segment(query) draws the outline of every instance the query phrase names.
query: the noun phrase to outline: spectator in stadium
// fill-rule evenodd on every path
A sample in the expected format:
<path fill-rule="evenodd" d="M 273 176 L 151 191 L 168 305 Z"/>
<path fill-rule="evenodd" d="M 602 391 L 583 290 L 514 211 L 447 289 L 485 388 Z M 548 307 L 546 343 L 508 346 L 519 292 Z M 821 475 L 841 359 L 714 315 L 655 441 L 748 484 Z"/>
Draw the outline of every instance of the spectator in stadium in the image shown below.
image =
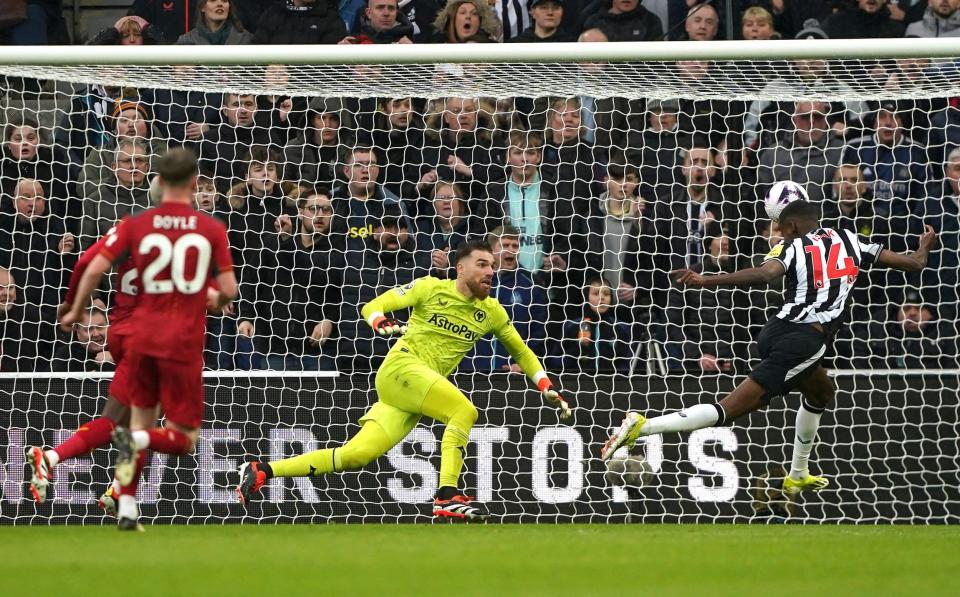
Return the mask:
<path fill-rule="evenodd" d="M 338 43 L 344 44 L 374 44 L 413 43 L 414 27 L 407 18 L 405 14 L 399 10 L 398 0 L 368 0 L 366 7 L 359 17 L 359 34 L 355 36 L 347 36 Z"/>
<path fill-rule="evenodd" d="M 57 372 L 79 372 L 86 371 L 91 372 L 112 371 L 116 368 L 112 356 L 107 349 L 108 321 L 106 312 L 102 308 L 94 307 L 84 313 L 81 323 L 76 326 L 70 337 L 58 343 L 50 363 L 51 370 Z"/>
<path fill-rule="evenodd" d="M 57 145 L 43 141 L 39 126 L 36 120 L 19 114 L 12 114 L 4 127 L 3 144 L 0 148 L 0 193 L 7 196 L 14 196 L 16 183 L 22 178 L 35 179 L 46 185 L 50 190 L 50 212 L 57 218 L 71 217 L 67 223 L 68 227 L 75 227 L 81 211 L 81 202 L 76 200 L 75 186 L 72 181 L 66 163 L 66 158 Z M 13 209 L 12 205 L 3 205 L 0 211 L 9 212 Z"/>
<path fill-rule="evenodd" d="M 487 235 L 487 241 L 490 245 L 494 256 L 494 273 L 491 283 L 490 296 L 496 298 L 507 312 L 510 320 L 529 347 L 539 354 L 543 354 L 546 329 L 548 300 L 542 288 L 535 283 L 531 273 L 521 268 L 517 258 L 520 251 L 520 231 L 512 226 L 499 226 Z M 493 337 L 487 337 L 477 343 L 472 354 L 463 361 L 461 369 L 492 372 L 497 371 L 521 372 L 519 366 L 513 362 L 505 347 Z"/>
<path fill-rule="evenodd" d="M 646 125 L 638 137 L 635 133 L 628 147 L 635 148 L 627 153 L 629 162 L 639 165 L 639 193 L 646 201 L 652 201 L 660 194 L 671 188 L 677 180 L 677 172 L 680 166 L 681 147 L 689 146 L 690 138 L 679 130 L 679 117 L 680 105 L 677 99 L 666 99 L 662 100 L 649 100 L 646 105 Z"/>
<path fill-rule="evenodd" d="M 844 148 L 842 140 L 830 134 L 831 129 L 828 119 L 831 107 L 825 102 L 800 101 L 793 106 L 790 128 L 781 132 L 773 145 L 764 148 L 759 155 L 758 180 L 763 186 L 758 194 L 762 197 L 768 187 L 778 181 L 789 180 L 804 186 L 811 200 L 821 203 L 828 194 L 828 186 L 832 183 Z"/>
<path fill-rule="evenodd" d="M 638 194 L 639 176 L 637 167 L 629 162 L 619 160 L 608 163 L 603 180 L 606 190 L 595 200 L 591 201 L 587 223 L 587 251 L 574 255 L 572 267 L 588 269 L 600 273 L 610 286 L 618 292 L 635 289 L 633 276 L 626 275 L 625 269 L 630 243 L 637 235 L 637 228 L 648 205 Z"/>
<path fill-rule="evenodd" d="M 160 31 L 162 39 L 172 41 L 176 40 L 182 35 L 188 32 L 194 25 L 194 21 L 197 10 L 198 0 L 135 0 L 127 14 L 139 17 L 152 24 Z"/>
<path fill-rule="evenodd" d="M 82 187 L 84 196 L 90 196 L 95 192 L 95 188 L 111 177 L 111 166 L 117 146 L 121 140 L 128 139 L 143 141 L 147 146 L 148 159 L 161 155 L 166 151 L 167 146 L 158 130 L 153 127 L 148 105 L 135 99 L 123 99 L 116 100 L 112 111 L 113 123 L 109 136 L 103 147 L 91 149 L 87 156 L 81 178 Z"/>
<path fill-rule="evenodd" d="M 401 287 L 428 273 L 425 269 L 417 266 L 414 260 L 412 240 L 408 234 L 403 214 L 397 204 L 379 202 L 371 205 L 364 226 L 372 232 L 363 238 L 363 250 L 347 252 L 346 267 L 334 268 L 335 284 L 341 291 L 339 326 L 338 364 L 341 370 L 360 371 L 374 369 L 381 363 L 392 343 L 385 338 L 376 335 L 372 328 L 364 321 L 359 312 L 360 307 L 391 288 Z"/>
<path fill-rule="evenodd" d="M 195 209 L 222 220 L 226 225 L 230 208 L 224 195 L 218 191 L 213 180 L 212 176 L 202 172 L 197 176 L 197 191 L 195 195 L 194 202 Z"/>
<path fill-rule="evenodd" d="M 492 118 L 492 110 L 485 109 L 475 98 L 448 97 L 430 101 L 425 118 L 425 141 L 418 184 L 422 192 L 439 179 L 449 180 L 463 185 L 468 198 L 468 206 L 471 214 L 477 214 L 487 194 L 486 183 L 493 179 L 500 168 L 494 164 L 492 152 L 494 124 Z"/>
<path fill-rule="evenodd" d="M 441 180 L 434 184 L 432 195 L 431 217 L 424 217 L 417 220 L 416 225 L 417 230 L 416 243 L 418 263 L 430 268 L 430 275 L 442 278 L 456 278 L 453 259 L 457 248 L 465 241 L 482 235 L 483 231 L 476 218 L 467 213 L 465 194 L 460 186 L 455 183 Z"/>
<path fill-rule="evenodd" d="M 306 113 L 309 107 L 309 99 L 304 96 L 292 96 L 288 94 L 290 79 L 290 72 L 286 65 L 278 64 L 269 64 L 260 71 L 262 87 L 273 92 L 256 95 L 257 107 L 257 114 L 255 121 L 269 130 L 271 142 L 279 149 L 287 145 L 306 125 Z"/>
<path fill-rule="evenodd" d="M 639 335 L 639 331 L 631 321 L 627 310 L 615 306 L 614 294 L 608 282 L 600 276 L 594 276 L 587 279 L 581 299 L 582 307 L 577 317 L 564 323 L 560 342 L 550 350 L 552 363 L 565 369 L 587 373 L 629 373 Z"/>
<path fill-rule="evenodd" d="M 596 195 L 592 186 L 602 172 L 602 156 L 592 143 L 586 140 L 582 124 L 580 99 L 574 97 L 553 99 L 547 111 L 547 122 L 541 170 L 544 179 L 554 185 L 558 196 L 576 202 L 579 213 L 585 213 L 589 206 L 590 199 Z"/>
<path fill-rule="evenodd" d="M 513 42 L 529 43 L 548 42 L 567 42 L 574 41 L 574 36 L 560 27 L 564 16 L 564 5 L 563 0 L 529 0 L 529 11 L 533 24 L 518 35 L 510 36 L 506 41 Z"/>
<path fill-rule="evenodd" d="M 0 11 L 0 45 L 67 45 L 71 43 L 63 15 L 63 8 L 61 0 L 22 0 L 18 2 L 5 2 Z"/>
<path fill-rule="evenodd" d="M 696 3 L 691 6 L 688 1 L 689 9 L 684 24 L 684 33 L 677 39 L 691 41 L 709 41 L 717 39 L 720 23 L 720 18 L 716 9 L 712 4 L 702 3 Z"/>
<path fill-rule="evenodd" d="M 37 305 L 29 304 L 24 301 L 12 274 L 6 267 L 0 267 L 0 372 L 31 372 L 44 368 L 44 363 L 48 362 L 52 354 L 55 331 L 53 320 L 42 316 Z"/>
<path fill-rule="evenodd" d="M 753 6 L 745 10 L 741 18 L 741 35 L 744 40 L 767 40 L 779 38 L 780 34 L 775 30 L 773 15 L 767 10 L 760 6 Z"/>
<path fill-rule="evenodd" d="M 101 31 L 89 41 L 87 45 L 160 45 L 166 43 L 162 32 L 152 25 L 146 20 L 138 16 L 124 16 L 116 21 L 114 25 Z"/>
<path fill-rule="evenodd" d="M 705 373 L 730 373 L 746 371 L 749 358 L 749 346 L 752 340 L 747 323 L 761 319 L 761 314 L 752 314 L 744 308 L 743 291 L 731 288 L 709 289 L 695 289 L 687 288 L 683 291 L 684 351 L 686 368 L 699 370 Z M 711 221 L 705 226 L 703 240 L 703 259 L 692 269 L 706 275 L 731 272 L 737 269 L 735 258 L 732 254 L 733 244 L 727 232 L 719 222 Z"/>
<path fill-rule="evenodd" d="M 218 187 L 222 189 L 228 188 L 235 180 L 244 177 L 244 170 L 241 166 L 243 153 L 255 145 L 268 145 L 271 140 L 269 127 L 265 126 L 257 114 L 259 113 L 256 96 L 223 93 L 221 109 L 222 121 L 203 132 L 198 140 L 188 140 L 185 145 L 199 156 L 201 169 L 213 173 Z"/>
<path fill-rule="evenodd" d="M 739 138 L 742 132 L 741 128 L 746 107 L 745 103 L 739 100 L 730 100 L 683 98 L 680 102 L 680 110 L 678 114 L 678 127 L 680 132 L 691 137 L 695 135 L 706 137 L 711 146 L 725 152 L 731 138 Z M 710 89 L 725 83 L 733 74 L 723 70 L 715 62 L 699 60 L 689 60 L 676 63 L 677 75 L 703 89 Z M 729 64 L 723 68 L 731 68 Z"/>
<path fill-rule="evenodd" d="M 850 142 L 844 154 L 844 161 L 861 163 L 866 181 L 873 189 L 873 209 L 879 216 L 890 219 L 892 251 L 904 251 L 907 247 L 903 244 L 905 234 L 918 232 L 918 222 L 908 216 L 915 211 L 913 203 L 923 196 L 927 180 L 928 160 L 923 148 L 912 142 L 907 134 L 907 122 L 912 104 L 901 104 L 887 100 L 880 103 L 873 116 L 872 123 L 875 133 Z"/>
<path fill-rule="evenodd" d="M 382 179 L 385 189 L 397 196 L 411 199 L 422 195 L 417 183 L 421 178 L 420 169 L 424 144 L 423 104 L 409 97 L 396 97 L 394 98 L 382 98 L 378 103 L 371 136 L 374 146 L 380 149 L 384 157 L 384 162 Z M 427 215 L 431 213 L 418 201 L 414 215 Z M 422 189 L 430 189 L 429 176 Z"/>
<path fill-rule="evenodd" d="M 59 302 L 59 296 L 65 285 L 66 277 L 76 261 L 76 241 L 74 235 L 65 231 L 63 220 L 48 213 L 46 206 L 46 189 L 38 180 L 23 178 L 16 183 L 12 199 L 15 209 L 14 213 L 0 215 L 0 265 L 21 282 L 24 303 L 39 307 L 44 316 L 53 316 L 50 312 Z"/>
<path fill-rule="evenodd" d="M 827 17 L 822 23 L 824 31 L 833 39 L 895 38 L 903 37 L 905 29 L 904 23 L 893 19 L 886 0 L 857 0 L 856 8 L 848 7 Z"/>
<path fill-rule="evenodd" d="M 842 334 L 837 340 L 838 365 L 845 368 L 866 369 L 951 369 L 957 367 L 957 321 L 942 317 L 935 306 L 925 301 L 917 291 L 911 288 L 904 293 L 901 302 L 876 310 L 873 320 L 858 321 L 853 324 L 849 333 Z"/>
<path fill-rule="evenodd" d="M 179 37 L 175 42 L 179 45 L 240 45 L 253 43 L 253 35 L 245 29 L 235 9 L 231 0 L 198 0 L 196 17 L 193 28 Z"/>
<path fill-rule="evenodd" d="M 153 89 L 152 94 L 152 109 L 154 116 L 154 125 L 158 128 L 161 138 L 167 139 L 172 146 L 176 146 L 199 142 L 210 128 L 220 123 L 222 119 L 220 109 L 222 102 L 222 94 L 218 93 L 192 90 Z M 191 77 L 198 76 L 199 71 L 193 66 L 177 66 L 176 71 L 178 76 Z M 191 145 L 192 149 L 197 149 L 196 145 Z"/>
<path fill-rule="evenodd" d="M 926 38 L 943 37 L 953 37 L 960 36 L 960 14 L 958 10 L 960 3 L 956 0 L 928 0 L 928 5 L 920 20 L 910 23 L 906 28 L 905 33 L 906 37 L 922 37 Z"/>
<path fill-rule="evenodd" d="M 83 91 L 76 94 L 71 101 L 70 107 L 55 130 L 55 144 L 66 151 L 71 180 L 78 180 L 88 152 L 91 148 L 102 147 L 109 141 L 113 123 L 112 112 L 117 100 L 123 97 L 138 97 L 136 89 L 122 89 L 118 87 L 106 87 L 98 85 L 89 85 Z"/>
<path fill-rule="evenodd" d="M 640 0 L 610 0 L 608 9 L 587 18 L 584 24 L 585 29 L 600 29 L 610 42 L 627 41 L 657 41 L 662 39 L 664 33 L 660 19 L 651 13 L 641 5 Z"/>
<path fill-rule="evenodd" d="M 110 166 L 109 175 L 98 185 L 88 185 L 83 204 L 83 219 L 81 228 L 84 245 L 88 246 L 104 234 L 119 220 L 128 215 L 136 215 L 152 206 L 149 196 L 149 181 L 147 177 L 150 165 L 149 149 L 144 140 L 133 138 L 125 138 L 119 140 L 111 158 L 107 159 Z"/>
<path fill-rule="evenodd" d="M 347 36 L 347 29 L 337 10 L 337 4 L 324 0 L 289 0 L 288 2 L 273 4 L 263 12 L 257 25 L 253 43 L 258 44 L 336 44 Z"/>
<path fill-rule="evenodd" d="M 933 290 L 928 297 L 938 306 L 941 316 L 955 318 L 960 314 L 960 304 L 958 304 L 958 288 L 960 288 L 960 148 L 954 148 L 948 154 L 943 168 L 944 174 L 943 179 L 931 184 L 926 200 L 923 205 L 923 223 L 933 226 L 939 237 L 939 244 L 931 253 L 929 269 L 924 271 L 922 278 L 924 287 Z"/>
<path fill-rule="evenodd" d="M 381 213 L 384 204 L 390 204 L 396 207 L 402 214 L 406 216 L 406 208 L 400 198 L 386 190 L 379 182 L 380 166 L 376 151 L 370 145 L 357 145 L 343 149 L 340 170 L 342 181 L 335 186 L 331 194 L 335 212 L 344 226 L 337 232 L 346 237 L 347 250 L 351 252 L 361 252 L 367 248 L 366 238 L 374 233 L 370 225 L 369 213 Z M 404 229 L 407 224 L 404 220 Z"/>
<path fill-rule="evenodd" d="M 829 61 L 812 59 L 791 61 L 788 69 L 781 69 L 781 74 L 767 82 L 762 91 L 764 97 L 787 95 L 822 96 L 844 94 L 850 96 L 857 95 L 848 83 L 831 71 Z M 775 142 L 777 132 L 790 127 L 789 112 L 782 109 L 779 103 L 766 100 L 753 100 L 744 119 L 744 145 L 749 148 L 758 149 Z M 861 121 L 869 112 L 870 108 L 866 101 L 848 100 L 842 103 L 837 103 L 831 111 L 831 129 L 834 136 L 849 136 L 851 131 L 862 127 Z M 827 39 L 820 29 L 809 29 L 800 33 L 810 36 L 804 39 Z M 761 140 L 760 129 L 766 131 Z"/>
<path fill-rule="evenodd" d="M 268 324 L 275 339 L 271 344 L 271 353 L 266 358 L 271 369 L 300 370 L 329 370 L 335 368 L 333 349 L 336 330 L 335 322 L 339 313 L 340 289 L 330 282 L 330 271 L 335 249 L 332 235 L 333 207 L 327 189 L 299 187 L 288 197 L 298 205 L 296 219 L 284 214 L 278 217 L 276 226 L 280 234 L 277 281 L 273 287 L 272 308 Z"/>
<path fill-rule="evenodd" d="M 237 165 L 244 173 L 242 181 L 232 186 L 227 196 L 230 209 L 228 219 L 228 231 L 233 259 L 239 285 L 240 298 L 237 302 L 237 353 L 245 355 L 251 352 L 250 341 L 255 349 L 249 366 L 256 368 L 260 355 L 269 353 L 275 340 L 268 334 L 272 295 L 278 272 L 279 234 L 278 219 L 281 215 L 294 216 L 294 210 L 288 207 L 278 177 L 280 158 L 278 153 L 264 145 L 257 145 L 250 148 Z M 247 368 L 242 364 L 238 364 L 238 368 Z M 241 359 L 246 364 L 246 356 Z"/>
<path fill-rule="evenodd" d="M 874 237 L 875 233 L 884 234 L 887 228 L 885 222 L 875 221 L 872 205 L 872 194 L 864 178 L 860 165 L 855 163 L 843 163 L 835 171 L 830 190 L 823 203 L 822 220 L 823 226 L 836 229 L 850 229 L 868 238 Z"/>
<path fill-rule="evenodd" d="M 341 146 L 351 146 L 354 142 L 352 131 L 354 127 L 352 116 L 349 111 L 344 109 L 340 98 L 313 98 L 306 113 L 307 127 L 284 148 L 284 159 L 285 165 L 283 179 L 306 185 L 320 185 L 330 188 L 336 181 L 336 164 Z"/>
<path fill-rule="evenodd" d="M 488 2 L 481 0 L 448 0 L 447 4 L 438 13 L 430 31 L 424 32 L 419 40 L 425 43 L 443 43 L 498 42 L 503 40 L 503 30 L 501 22 L 494 12 L 493 8 Z"/>

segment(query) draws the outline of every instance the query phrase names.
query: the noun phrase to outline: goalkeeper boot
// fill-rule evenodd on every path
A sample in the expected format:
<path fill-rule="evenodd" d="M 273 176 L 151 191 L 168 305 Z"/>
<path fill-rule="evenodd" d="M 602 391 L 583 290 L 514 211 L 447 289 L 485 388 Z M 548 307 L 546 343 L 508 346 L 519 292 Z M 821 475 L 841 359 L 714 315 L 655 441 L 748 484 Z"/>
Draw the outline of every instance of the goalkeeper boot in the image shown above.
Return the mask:
<path fill-rule="evenodd" d="M 817 492 L 829 486 L 829 482 L 826 477 L 807 475 L 800 480 L 795 480 L 789 474 L 783 479 L 782 490 L 785 495 L 789 497 L 793 497 L 806 492 Z"/>
<path fill-rule="evenodd" d="M 478 505 L 470 503 L 474 500 L 466 495 L 458 494 L 449 499 L 444 499 L 436 498 L 433 507 L 433 516 L 446 518 L 463 520 L 469 522 L 480 522 L 486 520 L 490 515 Z"/>
<path fill-rule="evenodd" d="M 117 426 L 112 433 L 112 444 L 118 451 L 118 455 L 115 462 L 115 478 L 120 485 L 126 487 L 131 483 L 136 473 L 139 452 L 134 441 L 132 433 L 128 428 Z"/>
<path fill-rule="evenodd" d="M 261 468 L 261 464 L 258 460 L 242 464 L 239 470 L 240 480 L 235 490 L 239 496 L 241 504 L 246 504 L 250 502 L 253 494 L 258 493 L 267 480 L 267 475 Z"/>
<path fill-rule="evenodd" d="M 98 500 L 98 505 L 103 511 L 105 515 L 116 518 L 118 514 L 118 504 L 119 496 L 117 491 L 113 484 L 111 484 Z"/>
<path fill-rule="evenodd" d="M 30 489 L 32 495 L 36 503 L 45 503 L 47 491 L 52 475 L 51 468 L 44 452 L 40 447 L 35 446 L 31 446 L 26 449 L 26 460 L 29 465 L 31 470 Z"/>
<path fill-rule="evenodd" d="M 601 449 L 601 456 L 602 460 L 609 460 L 618 449 L 625 446 L 629 447 L 633 445 L 639 437 L 642 427 L 646 422 L 646 418 L 638 413 L 634 412 L 628 412 L 621 425 L 607 441 Z"/>

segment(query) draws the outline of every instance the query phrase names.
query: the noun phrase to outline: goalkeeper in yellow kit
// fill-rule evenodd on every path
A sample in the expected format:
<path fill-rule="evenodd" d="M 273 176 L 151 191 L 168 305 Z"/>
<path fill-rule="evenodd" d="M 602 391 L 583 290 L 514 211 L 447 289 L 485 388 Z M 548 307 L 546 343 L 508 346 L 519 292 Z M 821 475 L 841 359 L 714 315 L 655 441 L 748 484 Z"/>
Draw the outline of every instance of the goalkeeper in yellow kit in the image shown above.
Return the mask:
<path fill-rule="evenodd" d="M 386 453 L 410 433 L 424 415 L 446 424 L 441 443 L 441 463 L 439 485 L 433 507 L 433 515 L 474 521 L 486 519 L 487 513 L 457 488 L 471 429 L 478 416 L 477 408 L 446 378 L 484 335 L 493 333 L 537 387 L 546 401 L 559 409 L 561 420 L 572 416 L 569 405 L 554 388 L 535 354 L 527 347 L 497 300 L 489 296 L 493 272 L 493 256 L 489 245 L 482 241 L 465 242 L 457 251 L 455 259 L 457 278 L 451 281 L 425 276 L 403 287 L 389 290 L 363 307 L 360 313 L 379 335 L 404 334 L 394 345 L 377 373 L 375 384 L 379 399 L 360 420 L 361 430 L 343 445 L 273 462 L 252 461 L 241 466 L 237 492 L 244 504 L 271 478 L 313 476 L 360 469 Z M 412 306 L 408 327 L 384 314 Z"/>

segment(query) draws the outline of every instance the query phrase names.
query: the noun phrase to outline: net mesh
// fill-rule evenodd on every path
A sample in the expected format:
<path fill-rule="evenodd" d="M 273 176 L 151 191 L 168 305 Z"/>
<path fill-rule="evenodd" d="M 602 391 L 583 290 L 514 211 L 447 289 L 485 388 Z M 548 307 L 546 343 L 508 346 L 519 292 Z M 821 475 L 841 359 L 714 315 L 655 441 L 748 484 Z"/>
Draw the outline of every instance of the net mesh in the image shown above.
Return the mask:
<path fill-rule="evenodd" d="M 494 292 L 549 370 L 563 373 L 580 411 L 573 427 L 558 426 L 554 413 L 539 409 L 502 345 L 488 338 L 463 362 L 457 381 L 483 413 L 470 443 L 466 482 L 496 513 L 519 520 L 755 520 L 789 512 L 803 520 L 950 522 L 958 516 L 957 407 L 957 277 L 960 116 L 957 68 L 952 59 L 534 64 L 0 67 L 5 78 L 0 251 L 5 303 L 0 411 L 5 432 L 2 522 L 102 521 L 90 500 L 106 485 L 107 451 L 63 469 L 48 506 L 26 500 L 21 447 L 31 443 L 50 445 L 100 410 L 106 387 L 92 376 L 79 383 L 57 377 L 110 371 L 109 328 L 114 295 L 132 281 L 111 278 L 97 296 L 102 304 L 71 337 L 56 331 L 55 314 L 77 256 L 122 217 L 150 207 L 151 159 L 171 146 L 190 146 L 202 159 L 198 207 L 227 223 L 241 287 L 236 315 L 207 318 L 208 417 L 198 456 L 166 461 L 148 480 L 148 515 L 159 521 L 260 520 L 416 520 L 435 487 L 440 427 L 421 429 L 364 473 L 276 485 L 266 503 L 246 512 L 229 503 L 232 468 L 247 455 L 279 456 L 344 440 L 375 396 L 370 376 L 390 347 L 362 322 L 358 307 L 384 291 L 425 275 L 452 276 L 451 253 L 466 239 L 492 234 L 498 267 Z M 626 410 L 666 411 L 717 398 L 756 363 L 755 338 L 782 298 L 777 288 L 681 292 L 666 275 L 680 266 L 712 273 L 751 266 L 770 250 L 772 233 L 763 198 L 782 179 L 802 184 L 833 227 L 849 227 L 897 251 L 914 249 L 924 223 L 942 235 L 927 272 L 907 275 L 871 270 L 852 294 L 850 319 L 828 356 L 829 366 L 847 371 L 813 460 L 838 486 L 803 504 L 785 504 L 773 492 L 792 444 L 792 421 L 782 402 L 730 428 L 653 439 L 608 469 L 596 457 L 599 446 Z M 315 382 L 318 371 L 341 374 Z"/>

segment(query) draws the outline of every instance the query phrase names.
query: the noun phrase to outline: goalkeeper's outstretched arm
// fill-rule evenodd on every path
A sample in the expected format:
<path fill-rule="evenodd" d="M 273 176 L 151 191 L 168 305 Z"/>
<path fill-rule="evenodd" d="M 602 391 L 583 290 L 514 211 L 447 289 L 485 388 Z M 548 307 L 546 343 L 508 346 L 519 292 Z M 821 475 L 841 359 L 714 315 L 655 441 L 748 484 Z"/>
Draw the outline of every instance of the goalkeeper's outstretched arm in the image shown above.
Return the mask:
<path fill-rule="evenodd" d="M 504 345 L 511 356 L 527 376 L 537 387 L 546 402 L 559 409 L 561 420 L 571 417 L 572 411 L 568 403 L 553 386 L 552 382 L 537 357 L 524 341 L 510 321 L 506 318 L 505 323 L 494 331 L 498 340 Z"/>
<path fill-rule="evenodd" d="M 415 284 L 411 287 L 403 290 L 395 288 L 388 290 L 366 304 L 361 309 L 361 315 L 375 332 L 384 336 L 404 332 L 406 327 L 397 320 L 384 315 L 396 310 L 415 306 L 419 301 L 419 294 L 414 290 L 418 287 Z"/>

